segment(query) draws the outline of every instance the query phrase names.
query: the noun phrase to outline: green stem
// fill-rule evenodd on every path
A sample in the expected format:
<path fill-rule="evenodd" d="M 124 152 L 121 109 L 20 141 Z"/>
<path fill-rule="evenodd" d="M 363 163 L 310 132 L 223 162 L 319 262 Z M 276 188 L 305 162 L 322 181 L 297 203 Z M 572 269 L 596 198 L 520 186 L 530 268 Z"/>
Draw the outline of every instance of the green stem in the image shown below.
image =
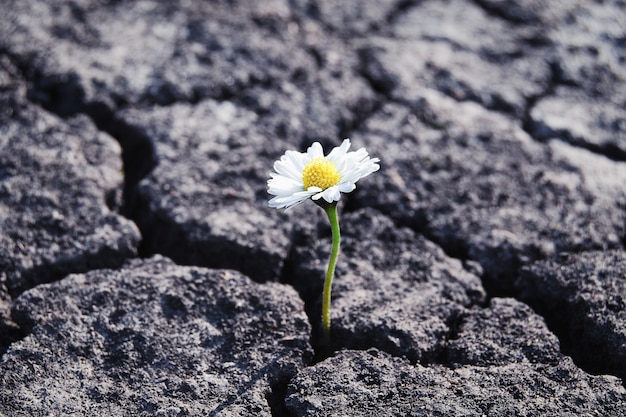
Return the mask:
<path fill-rule="evenodd" d="M 323 292 L 322 311 L 322 320 L 324 336 L 324 340 L 327 348 L 330 352 L 330 325 L 331 321 L 330 316 L 331 292 L 333 278 L 338 256 L 340 244 L 340 231 L 337 213 L 337 203 L 327 205 L 324 209 L 330 222 L 332 234 L 332 248 L 325 280 Z"/>

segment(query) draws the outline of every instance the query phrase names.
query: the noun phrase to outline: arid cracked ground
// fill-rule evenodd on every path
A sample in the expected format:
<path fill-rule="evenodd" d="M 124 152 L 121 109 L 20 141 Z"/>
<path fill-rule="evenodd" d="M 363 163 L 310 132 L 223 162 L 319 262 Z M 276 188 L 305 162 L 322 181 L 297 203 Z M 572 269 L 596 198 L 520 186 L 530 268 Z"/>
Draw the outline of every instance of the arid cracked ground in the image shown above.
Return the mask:
<path fill-rule="evenodd" d="M 611 416 L 626 414 L 626 0 L 449 0 L 313 0 L 227 1 L 3 0 L 0 27 L 0 416 Z M 339 203 L 343 240 L 333 293 L 333 352 L 324 354 L 319 336 L 321 287 L 330 245 L 330 231 L 321 209 L 308 203 L 287 213 L 267 208 L 266 182 L 273 163 L 287 148 L 302 151 L 317 139 L 328 149 L 347 137 L 381 160 L 381 170 L 363 181 Z"/>

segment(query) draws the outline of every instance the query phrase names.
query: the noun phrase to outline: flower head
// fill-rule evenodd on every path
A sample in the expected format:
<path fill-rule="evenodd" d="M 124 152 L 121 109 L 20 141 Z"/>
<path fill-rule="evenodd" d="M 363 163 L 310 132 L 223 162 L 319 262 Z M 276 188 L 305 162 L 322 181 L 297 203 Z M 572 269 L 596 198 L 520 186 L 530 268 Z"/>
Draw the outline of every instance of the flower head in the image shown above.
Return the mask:
<path fill-rule="evenodd" d="M 289 150 L 274 164 L 274 171 L 267 182 L 269 194 L 275 196 L 269 202 L 269 207 L 289 209 L 309 199 L 316 201 L 322 198 L 329 204 L 338 201 L 342 193 L 352 192 L 356 187 L 356 182 L 379 169 L 379 158 L 370 158 L 367 151 L 363 148 L 356 151 L 348 152 L 351 144 L 349 139 L 345 139 L 339 147 L 336 147 L 325 157 L 320 142 L 314 142 L 305 153 Z"/>

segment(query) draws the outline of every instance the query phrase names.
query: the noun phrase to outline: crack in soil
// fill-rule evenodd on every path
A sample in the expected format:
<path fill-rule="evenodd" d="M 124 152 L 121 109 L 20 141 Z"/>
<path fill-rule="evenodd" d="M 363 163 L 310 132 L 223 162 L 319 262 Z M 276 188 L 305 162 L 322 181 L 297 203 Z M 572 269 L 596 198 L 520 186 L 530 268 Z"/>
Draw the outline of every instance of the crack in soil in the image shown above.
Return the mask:
<path fill-rule="evenodd" d="M 506 21 L 510 23 L 518 25 L 527 24 L 535 24 L 540 23 L 539 18 L 531 12 L 527 10 L 522 6 L 513 1 L 500 1 L 494 2 L 487 0 L 472 0 L 472 2 L 485 11 L 489 15 Z"/>
<path fill-rule="evenodd" d="M 410 9 L 420 4 L 424 0 L 400 0 L 396 5 L 394 9 L 386 16 L 384 20 L 388 26 L 392 25 L 401 15 L 405 13 Z"/>

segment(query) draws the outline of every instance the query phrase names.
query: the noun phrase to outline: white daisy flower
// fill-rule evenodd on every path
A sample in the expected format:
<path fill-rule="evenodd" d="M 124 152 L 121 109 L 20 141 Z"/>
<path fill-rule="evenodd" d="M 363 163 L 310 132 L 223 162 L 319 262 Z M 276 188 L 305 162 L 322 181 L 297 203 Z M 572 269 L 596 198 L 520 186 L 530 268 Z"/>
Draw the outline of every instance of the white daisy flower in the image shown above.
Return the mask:
<path fill-rule="evenodd" d="M 284 208 L 288 210 L 310 198 L 315 201 L 322 198 L 328 203 L 339 201 L 341 194 L 353 191 L 356 187 L 355 182 L 380 169 L 378 158 L 370 158 L 367 151 L 363 148 L 356 151 L 347 152 L 352 143 L 346 138 L 339 147 L 335 147 L 328 155 L 324 157 L 322 145 L 318 142 L 313 143 L 305 153 L 287 150 L 280 160 L 275 162 L 273 167 L 276 172 L 271 173 L 267 183 L 269 194 L 275 196 L 269 202 L 269 206 L 273 208 Z"/>

